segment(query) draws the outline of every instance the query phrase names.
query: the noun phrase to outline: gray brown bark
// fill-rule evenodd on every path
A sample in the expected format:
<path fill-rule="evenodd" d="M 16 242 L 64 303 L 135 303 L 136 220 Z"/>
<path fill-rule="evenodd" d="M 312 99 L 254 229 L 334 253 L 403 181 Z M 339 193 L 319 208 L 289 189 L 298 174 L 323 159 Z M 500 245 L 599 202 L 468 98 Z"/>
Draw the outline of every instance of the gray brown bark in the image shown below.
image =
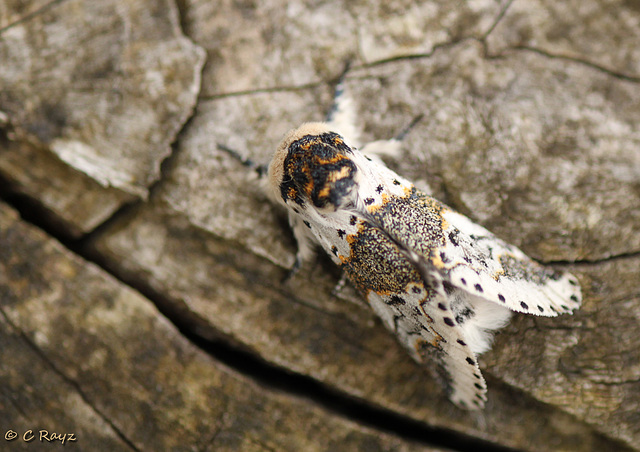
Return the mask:
<path fill-rule="evenodd" d="M 0 196 L 6 201 L 0 204 L 0 433 L 19 432 L 11 448 L 29 448 L 22 435 L 29 429 L 76 433 L 73 446 L 85 450 L 422 450 L 487 446 L 534 450 L 637 450 L 640 443 L 640 283 L 640 10 L 631 2 L 353 2 L 331 1 L 316 5 L 294 2 L 169 1 L 62 1 L 5 2 L 0 8 Z M 358 111 L 365 141 L 392 137 L 420 114 L 425 116 L 403 142 L 402 156 L 387 163 L 402 175 L 431 187 L 433 194 L 544 263 L 574 272 L 582 284 L 585 305 L 574 315 L 550 319 L 516 316 L 480 361 L 489 383 L 489 403 L 481 414 L 455 409 L 429 372 L 412 361 L 349 286 L 333 295 L 340 271 L 323 259 L 283 284 L 296 250 L 283 212 L 269 203 L 256 176 L 216 147 L 221 142 L 265 164 L 283 133 L 305 121 L 322 119 L 331 102 L 332 85 L 348 60 L 351 64 L 345 83 Z"/>

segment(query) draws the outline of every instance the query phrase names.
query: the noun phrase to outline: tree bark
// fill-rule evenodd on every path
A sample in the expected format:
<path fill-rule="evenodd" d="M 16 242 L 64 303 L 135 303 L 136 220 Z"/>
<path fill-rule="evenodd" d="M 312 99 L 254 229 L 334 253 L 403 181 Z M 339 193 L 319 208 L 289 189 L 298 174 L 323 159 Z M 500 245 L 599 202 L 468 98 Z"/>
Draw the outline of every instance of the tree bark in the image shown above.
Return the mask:
<path fill-rule="evenodd" d="M 630 2 L 475 2 L 329 1 L 313 7 L 303 2 L 120 1 L 37 0 L 0 5 L 0 225 L 0 380 L 0 439 L 19 450 L 41 440 L 39 431 L 74 434 L 65 443 L 86 450 L 459 450 L 474 447 L 532 450 L 639 450 L 640 438 L 640 285 L 640 10 Z M 334 292 L 341 272 L 322 256 L 285 283 L 296 249 L 283 211 L 270 202 L 257 175 L 217 148 L 221 143 L 260 163 L 267 163 L 283 133 L 305 121 L 321 120 L 331 104 L 333 85 L 348 61 L 345 88 L 355 103 L 364 142 L 393 137 L 421 114 L 423 118 L 402 141 L 402 155 L 386 161 L 393 169 L 543 263 L 576 274 L 582 286 L 584 306 L 572 316 L 545 319 L 517 314 L 480 361 L 490 389 L 486 410 L 468 413 L 453 406 L 428 370 L 414 363 L 350 286 Z"/>

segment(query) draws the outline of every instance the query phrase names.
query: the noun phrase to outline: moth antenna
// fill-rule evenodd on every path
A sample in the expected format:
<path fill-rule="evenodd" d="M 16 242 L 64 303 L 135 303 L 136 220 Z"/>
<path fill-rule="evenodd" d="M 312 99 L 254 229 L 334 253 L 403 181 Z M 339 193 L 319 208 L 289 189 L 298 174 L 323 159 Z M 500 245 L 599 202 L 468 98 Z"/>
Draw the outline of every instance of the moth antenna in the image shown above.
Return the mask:
<path fill-rule="evenodd" d="M 407 126 L 399 133 L 392 139 L 394 139 L 398 141 L 402 141 L 415 126 L 421 121 L 424 116 L 423 114 L 419 114 L 410 122 L 408 126 Z"/>
<path fill-rule="evenodd" d="M 326 122 L 330 123 L 335 121 L 336 116 L 344 109 L 345 93 L 345 86 L 344 82 L 347 74 L 350 69 L 351 65 L 351 61 L 347 61 L 343 70 L 337 79 L 337 81 L 334 90 L 334 96 L 333 103 L 326 116 Z"/>
<path fill-rule="evenodd" d="M 254 163 L 254 161 L 248 158 L 244 157 L 237 151 L 222 144 L 218 143 L 217 148 L 227 153 L 245 166 L 253 170 L 257 173 L 259 177 L 263 177 L 267 173 L 268 167 L 267 165 Z"/>

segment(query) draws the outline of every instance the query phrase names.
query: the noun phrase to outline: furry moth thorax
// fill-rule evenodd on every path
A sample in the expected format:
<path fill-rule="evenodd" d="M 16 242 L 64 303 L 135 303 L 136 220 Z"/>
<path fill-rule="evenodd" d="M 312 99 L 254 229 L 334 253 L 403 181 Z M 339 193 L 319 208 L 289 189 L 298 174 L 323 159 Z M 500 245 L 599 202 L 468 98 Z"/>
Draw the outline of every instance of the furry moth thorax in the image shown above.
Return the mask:
<path fill-rule="evenodd" d="M 333 131 L 324 123 L 306 123 L 287 134 L 276 151 L 269 167 L 269 181 L 275 196 L 286 204 L 305 208 L 308 203 L 317 209 L 331 211 L 354 206 L 357 198 L 359 175 L 357 166 L 353 159 L 353 151 L 339 134 Z"/>

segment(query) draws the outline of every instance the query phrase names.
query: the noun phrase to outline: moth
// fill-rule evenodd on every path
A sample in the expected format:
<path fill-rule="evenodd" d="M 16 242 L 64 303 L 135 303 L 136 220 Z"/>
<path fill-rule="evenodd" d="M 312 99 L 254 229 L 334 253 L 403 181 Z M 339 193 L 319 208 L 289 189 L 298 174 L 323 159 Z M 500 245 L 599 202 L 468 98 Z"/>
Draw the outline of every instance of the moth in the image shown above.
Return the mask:
<path fill-rule="evenodd" d="M 435 361 L 438 376 L 443 382 L 453 403 L 465 409 L 481 409 L 485 404 L 487 388 L 478 364 L 478 355 L 490 349 L 494 331 L 506 325 L 513 311 L 549 317 L 571 312 L 581 305 L 580 285 L 574 276 L 545 267 L 532 260 L 516 247 L 506 243 L 481 226 L 425 193 L 386 166 L 378 156 L 382 152 L 396 152 L 400 141 L 395 139 L 370 143 L 360 151 L 336 130 L 354 134 L 350 101 L 338 98 L 333 113 L 327 123 L 306 123 L 288 133 L 278 147 L 268 168 L 268 181 L 273 197 L 287 208 L 291 225 L 299 247 L 296 266 L 312 256 L 315 245 L 322 247 L 343 270 L 387 328 L 393 332 L 415 360 L 428 365 Z"/>

